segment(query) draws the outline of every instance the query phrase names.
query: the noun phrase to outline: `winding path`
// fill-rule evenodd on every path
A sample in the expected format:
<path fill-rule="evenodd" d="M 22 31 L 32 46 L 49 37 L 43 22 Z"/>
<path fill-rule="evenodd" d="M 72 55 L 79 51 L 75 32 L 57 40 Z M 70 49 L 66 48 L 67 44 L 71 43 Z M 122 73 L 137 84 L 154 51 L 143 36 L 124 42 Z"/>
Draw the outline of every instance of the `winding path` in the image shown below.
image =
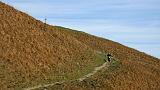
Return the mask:
<path fill-rule="evenodd" d="M 85 80 L 87 78 L 92 76 L 98 72 L 100 70 L 109 66 L 109 65 L 106 61 L 104 64 L 98 67 L 94 67 L 96 68 L 90 73 L 80 78 L 79 78 L 75 80 L 81 81 Z M 23 90 L 31 90 L 44 87 L 52 86 L 57 84 L 61 84 L 65 82 L 66 81 L 62 81 L 60 82 L 56 82 L 49 84 L 42 85 L 38 85 L 33 87 L 24 88 Z M 73 81 L 75 81 L 74 79 Z"/>

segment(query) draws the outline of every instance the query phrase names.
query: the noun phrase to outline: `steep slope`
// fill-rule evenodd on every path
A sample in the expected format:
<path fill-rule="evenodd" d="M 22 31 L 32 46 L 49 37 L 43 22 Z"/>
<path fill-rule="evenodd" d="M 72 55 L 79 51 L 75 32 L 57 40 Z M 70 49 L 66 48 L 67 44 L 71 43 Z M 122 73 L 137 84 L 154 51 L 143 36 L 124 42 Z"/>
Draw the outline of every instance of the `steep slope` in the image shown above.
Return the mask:
<path fill-rule="evenodd" d="M 99 54 L 91 48 L 81 42 L 68 34 L 64 33 L 57 29 L 55 29 L 51 26 L 43 23 L 43 22 L 36 20 L 30 16 L 15 9 L 1 2 L 0 3 L 0 71 L 1 69 L 0 76 L 0 84 L 1 88 L 20 88 L 35 85 L 42 83 L 48 83 L 53 81 L 57 81 L 71 78 L 73 79 L 85 74 L 93 69 L 92 67 L 98 66 L 104 62 L 103 59 L 102 55 Z M 79 72 L 78 76 L 76 74 Z"/>
<path fill-rule="evenodd" d="M 112 53 L 121 63 L 122 64 L 117 67 L 111 65 L 110 68 L 101 71 L 101 72 L 94 76 L 84 81 L 80 82 L 70 82 L 59 85 L 59 88 L 68 89 L 93 89 L 106 89 L 113 90 L 111 89 L 118 90 L 138 90 L 136 89 L 145 90 L 159 90 L 160 88 L 160 60 L 151 56 L 148 55 L 142 52 L 140 52 L 131 48 L 129 48 L 118 43 L 112 41 L 97 37 L 81 32 L 73 31 L 70 29 L 59 27 L 56 28 L 62 28 L 66 33 L 70 34 L 82 42 L 94 49 L 97 50 L 108 53 Z M 55 86 L 51 86 L 53 87 L 48 87 L 49 89 L 52 88 L 50 89 L 58 88 Z"/>
<path fill-rule="evenodd" d="M 83 32 L 80 32 L 65 28 L 57 26 L 52 26 L 45 24 L 41 21 L 37 20 L 32 17 L 13 8 L 1 2 L 0 3 L 0 72 L 0 89 L 6 90 L 9 89 L 20 89 L 38 85 L 41 84 L 50 83 L 64 80 L 69 82 L 58 85 L 47 87 L 49 89 L 74 89 L 72 90 L 84 89 L 144 89 L 142 90 L 160 89 L 160 60 L 146 54 L 112 41 L 90 35 Z M 89 72 L 93 71 L 94 67 L 101 65 L 104 61 L 105 57 L 103 55 L 107 53 L 111 53 L 120 63 L 110 63 L 110 68 L 101 71 L 95 75 L 83 81 L 68 81 L 69 80 L 75 79 L 83 76 L 88 74 Z M 101 54 L 97 52 L 103 52 Z"/>

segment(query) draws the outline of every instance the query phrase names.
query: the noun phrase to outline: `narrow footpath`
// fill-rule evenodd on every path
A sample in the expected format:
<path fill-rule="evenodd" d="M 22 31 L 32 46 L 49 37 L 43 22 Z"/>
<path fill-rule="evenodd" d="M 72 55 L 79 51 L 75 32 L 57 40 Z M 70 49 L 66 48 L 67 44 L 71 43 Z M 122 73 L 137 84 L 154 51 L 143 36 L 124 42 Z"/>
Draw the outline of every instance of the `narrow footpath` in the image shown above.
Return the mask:
<path fill-rule="evenodd" d="M 98 72 L 100 70 L 109 66 L 107 62 L 104 63 L 104 64 L 98 67 L 94 67 L 96 68 L 93 70 L 94 71 L 80 78 L 79 78 L 75 80 L 81 81 L 85 80 L 87 78 L 92 76 Z M 52 86 L 57 84 L 61 84 L 65 82 L 66 81 L 62 81 L 60 82 L 56 82 L 49 84 L 42 85 L 38 85 L 33 87 L 24 88 L 23 90 L 31 90 L 44 87 Z"/>

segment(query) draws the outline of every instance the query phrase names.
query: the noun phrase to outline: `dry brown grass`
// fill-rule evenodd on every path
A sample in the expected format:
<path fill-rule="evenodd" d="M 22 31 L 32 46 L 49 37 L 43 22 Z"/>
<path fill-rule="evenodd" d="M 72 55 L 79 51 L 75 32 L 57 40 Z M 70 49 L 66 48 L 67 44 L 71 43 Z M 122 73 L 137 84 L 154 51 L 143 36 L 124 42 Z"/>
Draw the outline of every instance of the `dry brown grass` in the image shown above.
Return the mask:
<path fill-rule="evenodd" d="M 160 89 L 160 60 L 146 54 L 112 41 L 97 37 L 81 32 L 74 31 L 69 29 L 55 26 L 46 25 L 46 29 L 44 29 L 44 23 L 38 20 L 7 5 L 1 2 L 0 3 L 0 72 L 0 89 L 6 90 L 9 89 L 13 89 L 25 87 L 32 86 L 42 83 L 46 83 L 63 80 L 66 80 L 71 77 L 66 75 L 71 75 L 76 74 L 75 71 L 78 70 L 84 70 L 90 66 L 92 66 L 88 68 L 90 69 L 102 63 L 103 63 L 103 58 L 99 54 L 93 51 L 99 51 L 107 53 L 111 53 L 123 64 L 114 70 L 111 68 L 103 71 L 83 82 L 78 82 L 64 83 L 66 84 L 58 87 L 62 87 L 64 89 L 94 89 L 92 88 L 101 89 L 126 89 L 131 90 L 139 89 L 148 90 L 155 89 Z M 92 83 L 96 83 L 95 86 L 92 86 Z"/>
<path fill-rule="evenodd" d="M 123 64 L 117 70 L 116 72 L 112 73 L 107 70 L 103 72 L 96 76 L 95 75 L 96 80 L 94 79 L 90 79 L 91 82 L 92 80 L 99 84 L 100 83 L 101 83 L 99 86 L 95 87 L 91 87 L 91 84 L 89 84 L 88 88 L 87 86 L 89 82 L 88 80 L 85 84 L 83 82 L 82 86 L 86 86 L 85 88 L 75 85 L 75 82 L 68 85 L 69 84 L 64 85 L 63 88 L 68 89 L 73 89 L 77 88 L 82 89 L 95 89 L 93 88 L 101 89 L 105 89 L 107 88 L 117 90 L 138 90 L 136 89 L 145 90 L 159 90 L 160 88 L 160 60 L 144 53 L 122 45 L 116 42 L 93 36 L 86 33 L 82 32 L 73 31 L 69 29 L 67 29 L 63 31 L 66 32 L 70 34 L 87 45 L 93 49 L 98 50 L 104 52 L 111 53 Z M 113 70 L 108 70 L 110 71 L 112 71 Z M 76 84 L 78 83 L 77 81 Z"/>
<path fill-rule="evenodd" d="M 40 21 L 36 20 L 30 16 L 19 11 L 1 2 L 0 3 L 0 58 L 0 87 L 4 89 L 11 88 L 18 88 L 30 86 L 35 85 L 42 83 L 47 83 L 66 79 L 67 78 L 71 78 L 70 76 L 78 70 L 83 71 L 87 68 L 91 68 L 101 64 L 102 62 L 103 64 L 103 58 L 102 60 L 101 55 L 97 54 L 94 50 L 87 46 L 68 34 L 62 32 L 58 29 L 54 28 L 49 25 L 45 25 L 46 29 L 44 29 L 44 23 Z"/>

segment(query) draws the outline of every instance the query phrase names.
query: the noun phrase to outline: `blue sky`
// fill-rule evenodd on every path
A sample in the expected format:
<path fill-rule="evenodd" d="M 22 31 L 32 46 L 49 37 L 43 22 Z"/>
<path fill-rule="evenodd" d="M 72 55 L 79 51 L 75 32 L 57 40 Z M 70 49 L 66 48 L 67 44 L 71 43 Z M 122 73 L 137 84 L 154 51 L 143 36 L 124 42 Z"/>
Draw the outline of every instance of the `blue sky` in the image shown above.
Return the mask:
<path fill-rule="evenodd" d="M 47 22 L 50 24 L 54 25 L 58 25 L 67 27 L 83 31 L 99 36 L 116 41 L 128 46 L 139 50 L 146 53 L 154 56 L 160 58 L 160 0 L 1 0 L 9 4 L 14 6 L 14 7 L 27 13 L 31 15 L 36 18 L 44 21 L 44 18 L 47 18 Z"/>

